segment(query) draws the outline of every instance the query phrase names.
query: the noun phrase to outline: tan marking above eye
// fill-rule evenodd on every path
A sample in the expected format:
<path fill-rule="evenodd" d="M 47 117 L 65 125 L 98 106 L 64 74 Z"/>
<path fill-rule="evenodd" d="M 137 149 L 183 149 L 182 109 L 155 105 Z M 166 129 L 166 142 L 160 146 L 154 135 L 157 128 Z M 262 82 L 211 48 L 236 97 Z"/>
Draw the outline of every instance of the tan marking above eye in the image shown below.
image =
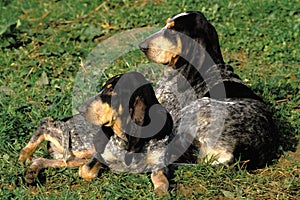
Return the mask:
<path fill-rule="evenodd" d="M 112 84 L 108 84 L 110 85 L 107 85 L 107 89 L 111 88 L 112 86 Z"/>
<path fill-rule="evenodd" d="M 169 29 L 175 26 L 175 22 L 173 21 L 169 23 L 167 27 Z"/>

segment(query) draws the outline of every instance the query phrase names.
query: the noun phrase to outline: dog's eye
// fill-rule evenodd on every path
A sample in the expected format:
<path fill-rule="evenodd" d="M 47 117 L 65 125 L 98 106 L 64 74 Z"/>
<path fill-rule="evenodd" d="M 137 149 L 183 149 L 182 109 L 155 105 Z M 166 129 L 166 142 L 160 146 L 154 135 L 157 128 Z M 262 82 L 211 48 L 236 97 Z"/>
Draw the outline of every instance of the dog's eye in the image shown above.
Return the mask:
<path fill-rule="evenodd" d="M 111 96 L 116 96 L 117 94 L 116 90 L 112 87 L 111 87 L 107 89 L 107 94 Z"/>
<path fill-rule="evenodd" d="M 113 86 L 112 88 L 113 85 L 112 84 L 108 84 L 106 87 L 107 91 L 112 92 L 113 90 Z"/>
<path fill-rule="evenodd" d="M 106 93 L 112 93 L 113 92 L 113 88 L 112 87 L 108 87 L 105 89 Z"/>

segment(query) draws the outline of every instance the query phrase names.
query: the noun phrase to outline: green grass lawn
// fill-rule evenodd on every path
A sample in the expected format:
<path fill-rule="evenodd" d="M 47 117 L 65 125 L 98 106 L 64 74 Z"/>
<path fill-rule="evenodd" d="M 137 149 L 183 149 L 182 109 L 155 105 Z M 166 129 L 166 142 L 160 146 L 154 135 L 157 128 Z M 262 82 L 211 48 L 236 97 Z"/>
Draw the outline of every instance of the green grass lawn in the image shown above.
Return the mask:
<path fill-rule="evenodd" d="M 67 0 L 62 1 L 22 0 L 2 0 L 0 4 L 0 104 L 0 199 L 155 199 L 149 174 L 114 174 L 109 171 L 104 171 L 94 180 L 90 182 L 84 181 L 78 176 L 77 169 L 47 169 L 42 172 L 37 185 L 29 186 L 24 183 L 23 176 L 26 166 L 17 162 L 18 155 L 21 149 L 28 141 L 42 118 L 48 116 L 59 119 L 72 115 L 72 98 L 75 81 L 85 59 L 97 45 L 106 39 L 127 30 L 143 27 L 162 27 L 167 18 L 177 13 L 188 10 L 201 10 L 217 29 L 225 61 L 233 66 L 242 79 L 269 104 L 273 112 L 280 131 L 281 148 L 284 153 L 278 163 L 262 169 L 250 172 L 238 167 L 211 166 L 203 163 L 196 166 L 181 166 L 175 173 L 170 186 L 170 198 L 175 199 L 298 199 L 300 194 L 300 149 L 298 142 L 300 131 L 300 3 L 296 0 L 245 1 L 219 0 L 202 1 L 158 0 L 151 1 L 145 0 L 129 1 L 125 0 L 95 1 L 83 0 L 79 1 Z M 98 80 L 100 85 L 106 77 L 110 77 L 118 73 L 140 69 L 151 64 L 139 50 L 135 49 L 114 60 L 104 71 L 105 76 Z M 155 82 L 161 71 L 154 66 L 145 76 Z M 45 144 L 36 152 L 35 156 L 46 156 Z"/>

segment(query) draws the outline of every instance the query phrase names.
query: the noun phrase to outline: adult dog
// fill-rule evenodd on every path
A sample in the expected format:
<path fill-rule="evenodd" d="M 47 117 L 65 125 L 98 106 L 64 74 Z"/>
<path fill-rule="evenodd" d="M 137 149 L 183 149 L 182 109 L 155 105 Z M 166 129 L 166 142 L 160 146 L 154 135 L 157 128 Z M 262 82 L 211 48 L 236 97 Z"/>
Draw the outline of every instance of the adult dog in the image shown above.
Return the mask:
<path fill-rule="evenodd" d="M 265 103 L 235 74 L 232 67 L 224 63 L 219 44 L 217 32 L 202 13 L 192 11 L 178 14 L 167 20 L 165 27 L 147 38 L 139 44 L 140 48 L 151 61 L 158 63 L 168 65 L 163 78 L 157 83 L 156 94 L 159 101 L 170 113 L 173 117 L 176 134 L 180 136 L 176 141 L 179 147 L 169 149 L 171 161 L 175 160 L 184 150 L 183 162 L 207 159 L 216 164 L 221 163 L 227 164 L 239 159 L 246 161 L 247 167 L 252 168 L 261 167 L 273 159 L 278 146 L 278 132 Z M 193 151 L 196 150 L 196 157 Z"/>
<path fill-rule="evenodd" d="M 40 170 L 47 167 L 79 167 L 79 173 L 85 180 L 90 180 L 96 177 L 101 167 L 105 165 L 115 172 L 127 172 L 138 173 L 150 171 L 155 191 L 159 193 L 166 193 L 169 185 L 168 181 L 164 173 L 167 165 L 166 154 L 167 144 L 172 133 L 173 123 L 171 116 L 158 102 L 151 84 L 146 80 L 142 74 L 135 72 L 131 72 L 115 76 L 107 81 L 98 94 L 79 108 L 80 113 L 62 121 L 54 121 L 50 118 L 43 119 L 40 125 L 28 144 L 22 149 L 19 157 L 19 161 L 23 162 L 27 160 L 31 160 L 32 155 L 43 140 L 49 141 L 49 150 L 55 159 L 35 158 L 25 172 L 25 181 L 33 184 Z"/>

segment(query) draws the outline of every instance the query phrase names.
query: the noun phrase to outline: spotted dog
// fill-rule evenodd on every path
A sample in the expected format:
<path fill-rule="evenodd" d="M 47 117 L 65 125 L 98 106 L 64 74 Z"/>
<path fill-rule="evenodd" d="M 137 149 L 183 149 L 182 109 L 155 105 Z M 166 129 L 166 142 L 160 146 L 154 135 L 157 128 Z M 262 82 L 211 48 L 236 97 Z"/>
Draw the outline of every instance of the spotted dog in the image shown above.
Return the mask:
<path fill-rule="evenodd" d="M 156 98 L 154 91 L 150 83 L 146 80 L 142 74 L 135 72 L 130 72 L 125 74 L 116 76 L 107 81 L 98 95 L 90 100 L 87 104 L 81 107 L 80 111 L 85 114 L 86 119 L 91 123 L 102 127 L 103 134 L 97 134 L 94 140 L 95 147 L 97 152 L 91 161 L 83 167 L 81 172 L 85 174 L 89 173 L 95 164 L 100 162 L 107 166 L 114 172 L 126 172 L 139 173 L 148 171 L 152 172 L 151 176 L 156 193 L 167 193 L 169 183 L 164 173 L 167 165 L 166 154 L 169 138 L 172 134 L 173 124 L 172 118 L 165 108 L 161 106 Z"/>
<path fill-rule="evenodd" d="M 36 178 L 40 169 L 47 167 L 53 167 L 80 166 L 79 173 L 85 180 L 90 180 L 96 177 L 101 167 L 105 165 L 115 172 L 130 172 L 134 173 L 151 172 L 151 178 L 156 192 L 161 193 L 167 193 L 169 184 L 165 174 L 167 163 L 165 156 L 170 135 L 172 134 L 173 122 L 169 113 L 159 103 L 155 96 L 154 91 L 150 83 L 146 80 L 142 74 L 135 72 L 131 72 L 115 76 L 107 81 L 98 94 L 92 98 L 79 108 L 80 114 L 73 116 L 70 120 L 54 122 L 48 118 L 44 119 L 26 147 L 22 149 L 19 159 L 21 162 L 29 159 L 40 143 L 44 140 L 50 141 L 52 148 L 55 160 L 51 160 L 43 158 L 34 159 L 32 163 L 29 167 L 25 176 L 25 180 L 30 183 Z"/>
<path fill-rule="evenodd" d="M 172 149 L 174 160 L 176 160 L 176 150 L 185 151 L 181 159 L 185 162 L 207 160 L 212 160 L 214 164 L 229 164 L 236 160 L 243 160 L 247 167 L 252 168 L 261 167 L 268 163 L 275 157 L 278 146 L 278 133 L 271 114 L 268 110 L 266 104 L 240 79 L 231 66 L 224 63 L 216 30 L 201 12 L 190 11 L 178 14 L 168 19 L 165 26 L 159 31 L 151 35 L 138 45 L 150 60 L 156 63 L 167 65 L 163 78 L 157 84 L 155 92 L 159 101 L 170 113 L 173 118 L 176 134 L 181 136 L 176 140 L 178 147 Z"/>

